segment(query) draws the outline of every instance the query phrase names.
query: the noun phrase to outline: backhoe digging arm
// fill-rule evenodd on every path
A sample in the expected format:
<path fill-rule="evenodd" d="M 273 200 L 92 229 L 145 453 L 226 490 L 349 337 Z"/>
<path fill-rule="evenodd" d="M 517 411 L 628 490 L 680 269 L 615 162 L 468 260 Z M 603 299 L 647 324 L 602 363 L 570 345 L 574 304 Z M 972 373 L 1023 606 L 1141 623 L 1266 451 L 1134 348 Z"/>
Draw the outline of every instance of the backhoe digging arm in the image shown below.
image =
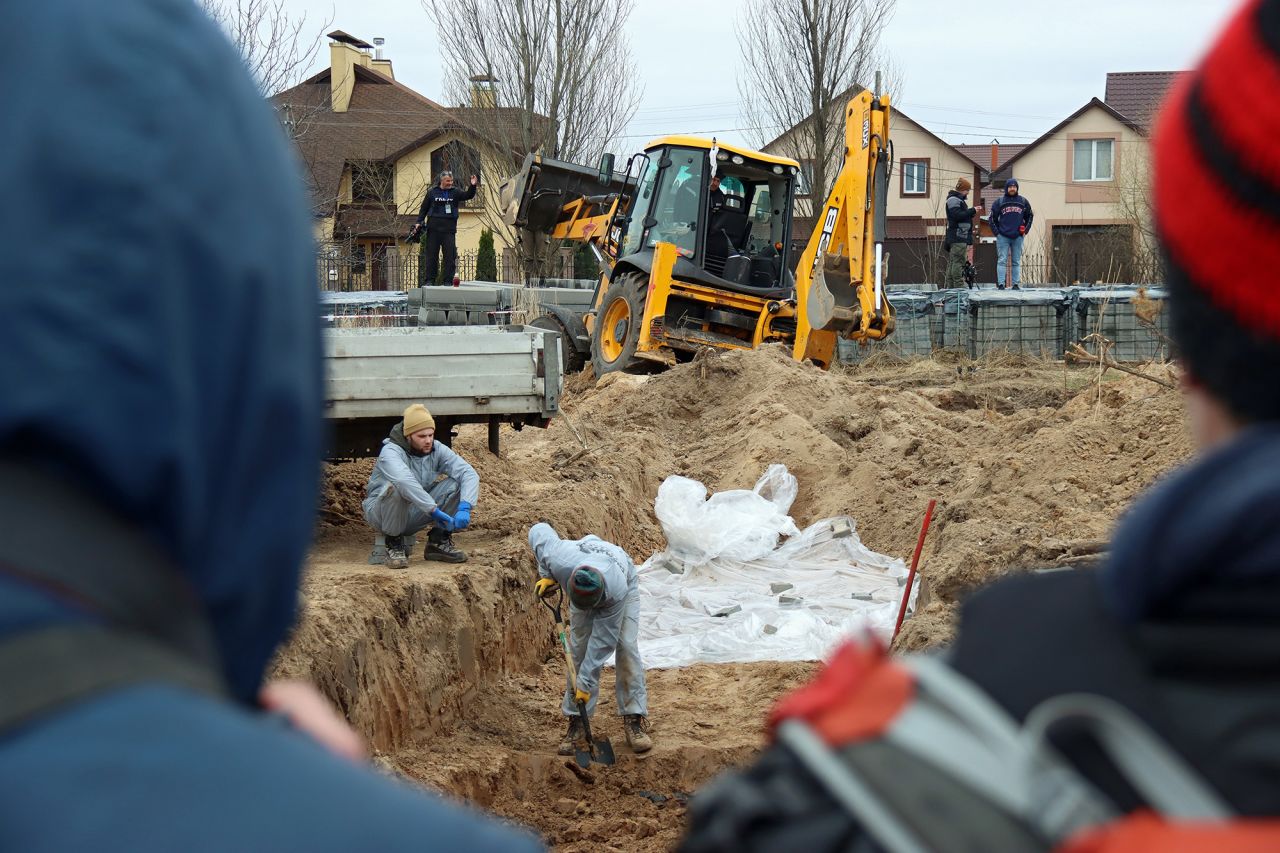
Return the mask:
<path fill-rule="evenodd" d="M 881 259 L 885 227 L 885 207 L 892 156 L 889 141 L 890 106 L 888 95 L 875 96 L 865 89 L 846 105 L 845 159 L 796 269 L 798 323 L 793 355 L 797 360 L 810 359 L 827 367 L 833 362 L 837 337 L 861 341 L 883 339 L 894 330 L 894 311 L 884 294 Z"/>

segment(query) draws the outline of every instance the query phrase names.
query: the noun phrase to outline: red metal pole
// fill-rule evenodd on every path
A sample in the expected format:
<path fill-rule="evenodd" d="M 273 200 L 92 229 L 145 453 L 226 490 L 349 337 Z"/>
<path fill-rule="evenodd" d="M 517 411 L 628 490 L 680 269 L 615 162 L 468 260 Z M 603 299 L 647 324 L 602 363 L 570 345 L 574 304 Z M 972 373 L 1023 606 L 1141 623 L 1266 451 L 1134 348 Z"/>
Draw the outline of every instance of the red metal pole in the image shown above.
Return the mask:
<path fill-rule="evenodd" d="M 904 619 L 924 542 L 936 504 L 936 499 L 931 499 L 928 505 L 912 560 L 901 603 L 892 639 L 896 639 Z"/>

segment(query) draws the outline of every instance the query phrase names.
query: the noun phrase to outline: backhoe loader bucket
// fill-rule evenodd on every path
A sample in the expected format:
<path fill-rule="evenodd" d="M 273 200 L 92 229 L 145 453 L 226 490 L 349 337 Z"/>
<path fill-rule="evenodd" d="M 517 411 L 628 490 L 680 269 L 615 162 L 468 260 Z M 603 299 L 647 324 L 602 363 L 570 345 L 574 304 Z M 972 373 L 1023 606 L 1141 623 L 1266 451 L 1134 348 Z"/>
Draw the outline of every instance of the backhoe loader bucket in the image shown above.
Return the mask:
<path fill-rule="evenodd" d="M 516 174 L 504 181 L 500 188 L 500 200 L 505 223 L 539 236 L 549 233 L 559 220 L 571 214 L 564 208 L 579 200 L 585 200 L 588 206 L 585 216 L 605 214 L 617 194 L 632 192 L 636 179 L 616 172 L 608 183 L 602 182 L 597 168 L 552 159 L 529 153 Z"/>

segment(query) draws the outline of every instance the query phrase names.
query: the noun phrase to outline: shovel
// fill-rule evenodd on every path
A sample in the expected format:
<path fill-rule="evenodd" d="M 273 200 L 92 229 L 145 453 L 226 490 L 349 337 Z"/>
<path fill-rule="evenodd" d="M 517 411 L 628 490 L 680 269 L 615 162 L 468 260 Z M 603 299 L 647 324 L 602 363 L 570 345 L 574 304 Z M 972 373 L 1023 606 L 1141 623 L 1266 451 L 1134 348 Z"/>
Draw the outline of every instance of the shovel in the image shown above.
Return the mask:
<path fill-rule="evenodd" d="M 613 747 L 609 738 L 593 739 L 585 702 L 578 701 L 579 715 L 584 727 L 586 743 L 586 749 L 575 748 L 575 761 L 578 766 L 585 769 L 592 761 L 605 765 L 612 765 L 616 762 Z M 568 641 L 566 627 L 562 617 L 563 590 L 554 605 L 544 597 L 543 602 L 554 616 L 561 646 L 564 653 L 570 694 L 576 692 L 576 672 L 572 655 Z"/>

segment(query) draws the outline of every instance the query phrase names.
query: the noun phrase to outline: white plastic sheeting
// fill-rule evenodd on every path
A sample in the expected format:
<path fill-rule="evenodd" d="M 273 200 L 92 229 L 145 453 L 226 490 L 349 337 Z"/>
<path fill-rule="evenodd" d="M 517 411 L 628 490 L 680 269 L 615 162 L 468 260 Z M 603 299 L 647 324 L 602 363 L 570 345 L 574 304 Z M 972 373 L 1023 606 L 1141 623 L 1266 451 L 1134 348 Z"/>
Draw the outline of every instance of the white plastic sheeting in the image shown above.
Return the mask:
<path fill-rule="evenodd" d="M 869 629 L 888 641 L 892 632 L 907 575 L 903 561 L 872 552 L 861 544 L 851 517 L 823 519 L 800 531 L 788 513 L 799 486 L 783 465 L 771 465 L 752 490 L 732 490 L 708 496 L 705 485 L 685 477 L 669 477 L 660 487 L 654 509 L 668 539 L 668 549 L 653 556 L 639 569 L 641 604 L 640 649 L 646 668 L 678 667 L 698 662 L 729 662 L 822 659 L 843 637 Z"/>

